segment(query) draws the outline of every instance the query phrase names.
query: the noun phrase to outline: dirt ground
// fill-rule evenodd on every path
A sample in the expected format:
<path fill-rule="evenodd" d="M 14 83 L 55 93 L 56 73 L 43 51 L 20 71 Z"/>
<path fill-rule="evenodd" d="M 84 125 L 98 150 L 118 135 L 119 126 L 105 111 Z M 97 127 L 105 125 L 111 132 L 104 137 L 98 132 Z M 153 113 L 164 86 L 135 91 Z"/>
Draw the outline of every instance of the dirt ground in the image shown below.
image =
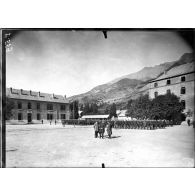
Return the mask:
<path fill-rule="evenodd" d="M 9 167 L 101 167 L 103 162 L 106 167 L 194 167 L 194 131 L 193 127 L 189 127 L 185 124 L 179 126 L 169 127 L 165 129 L 151 130 L 113 129 L 112 139 L 104 138 L 105 139 L 94 138 L 94 131 L 92 126 L 68 126 L 64 127 L 60 124 L 54 125 L 45 124 L 41 125 L 6 125 L 6 166 Z"/>

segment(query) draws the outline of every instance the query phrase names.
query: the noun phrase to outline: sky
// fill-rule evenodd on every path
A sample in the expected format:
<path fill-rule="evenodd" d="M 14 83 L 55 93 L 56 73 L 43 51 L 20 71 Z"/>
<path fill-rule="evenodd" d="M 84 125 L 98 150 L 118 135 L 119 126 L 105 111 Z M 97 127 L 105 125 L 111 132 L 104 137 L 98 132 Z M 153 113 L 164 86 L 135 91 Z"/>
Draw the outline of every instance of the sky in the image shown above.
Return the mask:
<path fill-rule="evenodd" d="M 177 60 L 186 52 L 192 52 L 191 48 L 174 32 L 156 31 L 107 31 L 107 40 L 101 31 L 77 31 L 68 30 L 64 31 L 22 31 L 15 36 L 11 41 L 11 50 L 6 53 L 6 87 L 10 87 L 20 89 L 30 90 L 69 96 L 75 95 L 86 92 L 98 85 L 106 83 L 121 76 L 136 72 L 145 67 L 158 65 L 162 63 Z"/>

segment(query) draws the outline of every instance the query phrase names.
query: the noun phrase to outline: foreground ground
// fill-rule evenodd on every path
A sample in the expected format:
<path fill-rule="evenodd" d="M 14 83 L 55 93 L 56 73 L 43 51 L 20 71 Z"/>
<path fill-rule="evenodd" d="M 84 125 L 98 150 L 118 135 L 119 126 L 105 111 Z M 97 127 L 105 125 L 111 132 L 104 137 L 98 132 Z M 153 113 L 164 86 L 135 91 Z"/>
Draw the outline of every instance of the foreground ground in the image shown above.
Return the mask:
<path fill-rule="evenodd" d="M 52 125 L 45 124 L 43 125 L 7 125 L 6 142 L 6 163 L 7 167 L 101 167 L 102 162 L 107 167 L 194 167 L 194 129 L 184 124 L 179 126 L 169 127 L 165 129 L 153 130 L 145 130 L 113 129 L 113 138 L 111 139 L 106 138 L 104 139 L 94 138 L 94 132 L 92 126 L 75 127 L 71 126 L 62 127 L 62 124 Z"/>

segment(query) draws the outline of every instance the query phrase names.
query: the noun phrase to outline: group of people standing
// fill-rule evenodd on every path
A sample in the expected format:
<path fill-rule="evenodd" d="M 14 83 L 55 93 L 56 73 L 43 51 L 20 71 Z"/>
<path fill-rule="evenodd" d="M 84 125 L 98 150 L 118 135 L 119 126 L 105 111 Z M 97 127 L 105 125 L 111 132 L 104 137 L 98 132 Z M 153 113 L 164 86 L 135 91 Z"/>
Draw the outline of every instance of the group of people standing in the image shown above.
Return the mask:
<path fill-rule="evenodd" d="M 112 132 L 112 125 L 110 121 L 107 122 L 103 120 L 101 121 L 96 121 L 94 124 L 95 138 L 97 138 L 99 133 L 99 137 L 102 138 L 103 140 L 104 136 L 105 130 L 106 129 L 108 137 L 111 138 Z"/>

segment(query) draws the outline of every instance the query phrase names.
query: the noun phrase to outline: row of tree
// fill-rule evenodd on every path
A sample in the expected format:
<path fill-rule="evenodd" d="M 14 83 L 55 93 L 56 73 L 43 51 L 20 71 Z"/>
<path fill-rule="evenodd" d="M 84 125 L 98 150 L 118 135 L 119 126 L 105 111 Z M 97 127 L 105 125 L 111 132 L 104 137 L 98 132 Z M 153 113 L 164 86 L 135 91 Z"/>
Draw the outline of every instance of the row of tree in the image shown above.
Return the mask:
<path fill-rule="evenodd" d="M 151 100 L 148 95 L 145 95 L 140 97 L 135 100 L 129 100 L 127 104 L 127 116 L 129 116 L 133 118 L 142 119 L 155 119 L 153 120 L 163 119 L 176 121 L 180 121 L 185 116 L 181 113 L 184 109 L 184 108 L 182 104 L 179 100 L 179 99 L 180 98 L 173 94 L 168 94 L 164 95 L 160 95 L 155 98 Z"/>

